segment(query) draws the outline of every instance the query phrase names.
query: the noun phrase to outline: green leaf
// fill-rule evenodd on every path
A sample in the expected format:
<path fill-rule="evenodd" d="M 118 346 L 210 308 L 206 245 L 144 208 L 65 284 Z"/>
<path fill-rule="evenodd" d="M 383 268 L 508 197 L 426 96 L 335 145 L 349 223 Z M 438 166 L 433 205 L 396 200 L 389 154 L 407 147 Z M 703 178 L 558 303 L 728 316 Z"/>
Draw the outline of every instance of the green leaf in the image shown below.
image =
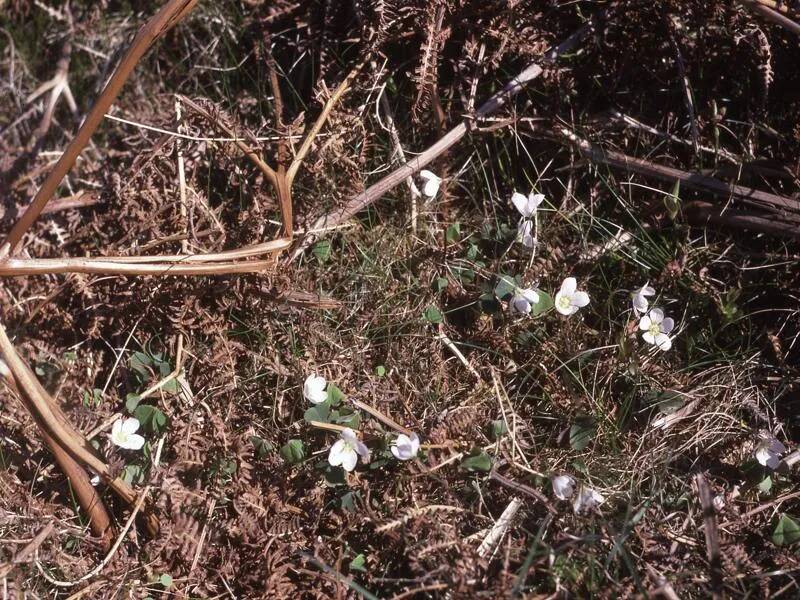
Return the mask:
<path fill-rule="evenodd" d="M 671 220 L 675 220 L 680 210 L 680 200 L 679 196 L 680 188 L 680 180 L 676 180 L 675 184 L 673 187 L 672 192 L 664 197 L 664 205 Z"/>
<path fill-rule="evenodd" d="M 500 439 L 508 430 L 505 421 L 502 419 L 492 421 L 491 426 L 491 435 L 492 439 L 496 441 Z"/>
<path fill-rule="evenodd" d="M 144 479 L 144 469 L 139 465 L 131 464 L 125 466 L 121 474 L 121 478 L 130 485 L 136 485 L 142 483 Z"/>
<path fill-rule="evenodd" d="M 386 374 L 386 369 L 384 365 L 378 365 L 375 370 L 375 372 L 376 376 L 381 378 L 385 376 Z"/>
<path fill-rule="evenodd" d="M 346 396 L 335 384 L 329 383 L 326 389 L 328 396 L 327 402 L 332 406 L 337 406 L 346 399 Z"/>
<path fill-rule="evenodd" d="M 280 456 L 289 464 L 296 464 L 304 460 L 306 456 L 304 445 L 301 439 L 291 439 L 283 446 L 281 448 L 279 452 Z"/>
<path fill-rule="evenodd" d="M 352 572 L 354 570 L 358 571 L 365 572 L 368 570 L 365 567 L 366 558 L 365 558 L 364 554 L 358 554 L 349 564 L 349 568 Z"/>
<path fill-rule="evenodd" d="M 478 254 L 478 247 L 475 243 L 470 243 L 466 253 L 466 258 L 471 261 L 475 260 Z"/>
<path fill-rule="evenodd" d="M 436 293 L 440 293 L 448 287 L 449 283 L 448 279 L 443 277 L 437 277 L 432 284 L 433 289 Z"/>
<path fill-rule="evenodd" d="M 467 471 L 474 472 L 489 472 L 492 467 L 492 460 L 486 453 L 478 449 L 474 449 L 470 454 L 461 461 L 461 468 Z"/>
<path fill-rule="evenodd" d="M 521 281 L 515 276 L 500 274 L 498 277 L 498 282 L 495 287 L 494 293 L 499 299 L 506 300 L 512 296 L 513 296 L 517 288 L 521 286 Z"/>
<path fill-rule="evenodd" d="M 337 413 L 334 419 L 337 424 L 343 425 L 352 429 L 358 429 L 361 423 L 361 414 L 352 410 L 353 409 L 346 408 L 341 411 L 341 413 Z"/>
<path fill-rule="evenodd" d="M 159 580 L 160 585 L 165 588 L 170 588 L 173 584 L 173 577 L 169 574 L 164 573 L 160 575 Z"/>
<path fill-rule="evenodd" d="M 128 360 L 129 368 L 139 374 L 142 380 L 147 380 L 150 376 L 150 372 L 149 367 L 153 366 L 153 361 L 151 357 L 142 352 L 134 352 Z"/>
<path fill-rule="evenodd" d="M 271 443 L 257 436 L 251 436 L 250 441 L 254 448 L 256 458 L 263 458 L 275 449 Z"/>
<path fill-rule="evenodd" d="M 322 264 L 328 261 L 330 257 L 331 253 L 331 245 L 330 241 L 326 240 L 320 240 L 313 246 L 312 251 L 313 254 L 319 263 Z"/>
<path fill-rule="evenodd" d="M 772 535 L 772 542 L 779 546 L 790 545 L 800 541 L 800 524 L 784 513 L 780 518 Z"/>
<path fill-rule="evenodd" d="M 535 304 L 531 304 L 531 311 L 529 314 L 532 316 L 537 316 L 550 310 L 554 305 L 554 300 L 549 294 L 541 290 L 536 290 L 540 300 Z"/>
<path fill-rule="evenodd" d="M 773 483 L 772 477 L 768 475 L 759 483 L 757 487 L 761 491 L 765 493 L 769 493 L 772 489 Z"/>
<path fill-rule="evenodd" d="M 596 434 L 596 426 L 593 419 L 589 417 L 578 417 L 570 429 L 569 438 L 570 446 L 576 451 L 582 451 L 592 440 Z"/>
<path fill-rule="evenodd" d="M 166 426 L 168 421 L 167 416 L 160 410 L 154 406 L 146 404 L 139 404 L 133 412 L 134 417 L 138 419 L 141 425 L 145 431 L 156 434 L 162 433 Z"/>
<path fill-rule="evenodd" d="M 340 506 L 342 510 L 349 512 L 355 512 L 356 508 L 356 504 L 357 492 L 351 491 L 346 492 L 348 493 L 343 494 L 340 500 Z M 339 471 L 344 472 L 340 468 Z"/>
<path fill-rule="evenodd" d="M 460 227 L 460 223 L 456 222 L 448 226 L 445 233 L 445 241 L 449 244 L 457 242 L 460 238 L 461 229 Z"/>
<path fill-rule="evenodd" d="M 125 406 L 129 413 L 133 414 L 135 410 L 141 401 L 141 397 L 137 394 L 129 393 L 126 397 Z"/>
<path fill-rule="evenodd" d="M 323 423 L 328 423 L 330 418 L 330 401 L 326 400 L 325 402 L 312 406 L 305 411 L 304 416 L 304 420 L 307 422 L 315 421 Z"/>
<path fill-rule="evenodd" d="M 443 322 L 443 315 L 437 307 L 430 305 L 425 309 L 424 314 L 424 318 L 429 322 L 434 324 L 438 324 Z"/>

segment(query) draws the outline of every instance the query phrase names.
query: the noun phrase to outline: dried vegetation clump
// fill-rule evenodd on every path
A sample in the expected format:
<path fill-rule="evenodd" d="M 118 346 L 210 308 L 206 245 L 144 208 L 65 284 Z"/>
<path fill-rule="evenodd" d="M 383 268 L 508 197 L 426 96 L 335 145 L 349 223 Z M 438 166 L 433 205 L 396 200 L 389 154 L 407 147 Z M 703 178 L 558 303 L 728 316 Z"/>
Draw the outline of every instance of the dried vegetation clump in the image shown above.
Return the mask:
<path fill-rule="evenodd" d="M 117 528 L 111 541 L 94 536 L 67 480 L 10 382 L 0 398 L 0 588 L 6 596 L 84 596 L 486 598 L 548 595 L 618 597 L 795 597 L 799 536 L 776 542 L 776 524 L 800 517 L 792 452 L 773 473 L 753 461 L 760 433 L 773 433 L 792 451 L 798 442 L 798 280 L 800 84 L 798 36 L 753 8 L 770 2 L 517 2 L 449 0 L 310 2 L 241 0 L 200 4 L 146 54 L 42 216 L 25 233 L 17 258 L 124 257 L 218 253 L 259 244 L 286 234 L 285 206 L 265 170 L 244 155 L 238 139 L 277 171 L 291 163 L 319 115 L 332 108 L 290 188 L 294 250 L 270 256 L 259 273 L 187 277 L 66 273 L 2 278 L 0 315 L 18 353 L 95 451 L 144 498 L 140 512 L 157 516 L 161 532 L 151 536 L 141 519 L 123 530 L 133 508 L 100 483 L 97 489 Z M 0 2 L 0 189 L 3 233 L 10 231 L 88 112 L 138 28 L 161 4 Z M 336 434 L 304 421 L 303 379 L 321 372 L 354 402 L 369 405 L 420 435 L 427 446 L 416 461 L 391 461 L 389 427 L 361 410 L 360 431 L 373 450 L 373 462 L 344 477 L 324 460 Z M 575 275 L 593 302 L 574 317 L 514 318 L 493 293 L 501 272 L 551 291 Z M 630 311 L 630 292 L 648 280 L 680 327 L 670 352 L 647 351 Z M 405 181 L 374 197 L 368 187 L 463 123 L 467 134 L 426 165 L 444 181 L 432 200 Z M 552 494 L 549 477 L 567 472 L 606 497 L 599 510 L 580 516 Z M 515 242 L 514 190 L 544 193 L 535 252 Z M 107 439 L 116 416 L 148 415 L 146 452 L 119 451 Z M 534 61 L 544 72 L 490 115 L 480 105 Z M 291 465 L 279 450 L 293 438 L 304 441 L 305 459 Z M 556 59 L 547 53 L 577 31 L 575 47 Z M 23 551 L 45 524 L 54 523 L 33 553 Z M 503 512 L 513 506 L 513 518 L 491 545 Z M 791 1 L 772 11 L 800 23 Z M 476 456 L 488 456 L 490 469 L 474 468 Z M 703 509 L 706 490 L 715 508 Z"/>

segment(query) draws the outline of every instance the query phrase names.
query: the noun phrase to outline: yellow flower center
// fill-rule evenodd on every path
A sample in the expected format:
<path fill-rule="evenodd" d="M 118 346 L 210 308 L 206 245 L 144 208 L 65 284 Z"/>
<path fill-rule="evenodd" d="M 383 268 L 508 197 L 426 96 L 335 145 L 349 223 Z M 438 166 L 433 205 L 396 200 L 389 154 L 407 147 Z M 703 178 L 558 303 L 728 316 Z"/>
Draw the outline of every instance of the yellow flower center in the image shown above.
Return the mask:
<path fill-rule="evenodd" d="M 563 309 L 568 309 L 571 305 L 571 298 L 567 296 L 561 296 L 558 300 L 559 307 Z"/>

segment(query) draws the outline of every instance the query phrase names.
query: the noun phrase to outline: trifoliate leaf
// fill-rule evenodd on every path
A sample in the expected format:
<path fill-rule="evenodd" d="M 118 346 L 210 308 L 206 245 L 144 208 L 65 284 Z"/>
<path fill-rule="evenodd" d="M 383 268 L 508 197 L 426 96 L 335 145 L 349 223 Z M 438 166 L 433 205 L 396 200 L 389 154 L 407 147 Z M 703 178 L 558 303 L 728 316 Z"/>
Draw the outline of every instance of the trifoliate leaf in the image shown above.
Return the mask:
<path fill-rule="evenodd" d="M 492 460 L 486 453 L 480 450 L 473 450 L 470 454 L 461 461 L 461 468 L 467 471 L 474 472 L 489 472 L 492 467 Z"/>
<path fill-rule="evenodd" d="M 443 322 L 443 316 L 440 310 L 436 306 L 431 305 L 426 308 L 424 312 L 424 318 L 429 322 L 434 324 L 438 324 Z"/>
<path fill-rule="evenodd" d="M 133 412 L 134 417 L 139 420 L 141 427 L 147 432 L 155 434 L 161 434 L 166 427 L 168 420 L 167 416 L 160 410 L 154 406 L 146 404 L 139 404 Z"/>
<path fill-rule="evenodd" d="M 306 456 L 304 445 L 301 439 L 291 439 L 283 446 L 281 448 L 279 452 L 280 456 L 289 464 L 296 464 L 304 460 Z"/>
<path fill-rule="evenodd" d="M 800 524 L 789 516 L 784 514 L 780 518 L 772 535 L 772 542 L 779 546 L 790 545 L 800 541 Z"/>

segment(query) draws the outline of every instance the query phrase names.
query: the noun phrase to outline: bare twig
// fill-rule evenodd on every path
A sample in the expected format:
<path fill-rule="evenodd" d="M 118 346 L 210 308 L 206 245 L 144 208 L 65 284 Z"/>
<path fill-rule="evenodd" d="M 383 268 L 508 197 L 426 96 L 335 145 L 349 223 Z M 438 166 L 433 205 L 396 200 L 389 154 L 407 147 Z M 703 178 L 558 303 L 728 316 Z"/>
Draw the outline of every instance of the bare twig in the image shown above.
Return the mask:
<path fill-rule="evenodd" d="M 721 597 L 722 583 L 722 570 L 719 537 L 712 493 L 703 475 L 698 473 L 695 477 L 698 495 L 703 512 L 704 528 L 708 560 L 710 568 L 712 593 L 714 598 Z"/>
<path fill-rule="evenodd" d="M 532 487 L 517 482 L 498 473 L 497 468 L 501 465 L 495 464 L 492 469 L 489 475 L 489 479 L 493 480 L 502 485 L 534 499 L 540 503 L 552 514 L 557 514 L 557 510 L 544 494 Z"/>
<path fill-rule="evenodd" d="M 617 152 L 603 149 L 579 137 L 572 131 L 563 126 L 558 129 L 559 140 L 569 142 L 585 156 L 591 160 L 644 175 L 653 177 L 669 182 L 680 181 L 682 186 L 707 192 L 726 197 L 734 197 L 749 205 L 781 212 L 782 216 L 786 219 L 800 222 L 800 216 L 783 211 L 800 212 L 800 201 L 738 185 L 727 183 L 718 179 L 652 163 Z"/>
<path fill-rule="evenodd" d="M 800 238 L 800 225 L 782 220 L 776 215 L 767 216 L 748 212 L 732 210 L 725 210 L 708 202 L 697 201 L 687 204 L 684 208 L 684 213 L 691 225 L 702 227 L 710 224 L 735 229 L 740 229 L 796 238 Z"/>
<path fill-rule="evenodd" d="M 0 248 L 0 257 L 4 257 L 14 252 L 22 237 L 39 216 L 65 176 L 71 169 L 80 154 L 103 119 L 105 114 L 120 93 L 121 89 L 142 57 L 157 39 L 162 36 L 190 11 L 194 8 L 198 0 L 169 0 L 139 31 L 123 59 L 114 72 L 83 123 L 37 192 L 28 208 L 14 225 Z"/>
<path fill-rule="evenodd" d="M 800 25 L 769 6 L 770 3 L 765 2 L 762 0 L 739 0 L 752 11 L 777 24 L 795 34 L 800 36 Z"/>

